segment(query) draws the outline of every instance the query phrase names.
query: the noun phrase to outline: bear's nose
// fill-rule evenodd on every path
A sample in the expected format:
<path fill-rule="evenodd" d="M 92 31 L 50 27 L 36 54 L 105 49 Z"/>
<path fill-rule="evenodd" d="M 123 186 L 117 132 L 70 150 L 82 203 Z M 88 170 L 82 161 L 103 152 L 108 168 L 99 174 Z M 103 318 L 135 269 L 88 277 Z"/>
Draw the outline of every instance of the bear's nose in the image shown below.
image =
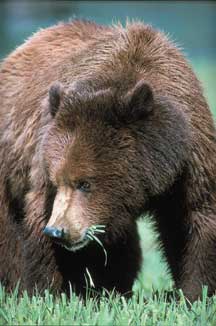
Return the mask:
<path fill-rule="evenodd" d="M 48 226 L 44 228 L 43 233 L 48 236 L 55 239 L 63 239 L 65 234 L 64 229 L 60 229 L 55 227 L 48 227 Z"/>

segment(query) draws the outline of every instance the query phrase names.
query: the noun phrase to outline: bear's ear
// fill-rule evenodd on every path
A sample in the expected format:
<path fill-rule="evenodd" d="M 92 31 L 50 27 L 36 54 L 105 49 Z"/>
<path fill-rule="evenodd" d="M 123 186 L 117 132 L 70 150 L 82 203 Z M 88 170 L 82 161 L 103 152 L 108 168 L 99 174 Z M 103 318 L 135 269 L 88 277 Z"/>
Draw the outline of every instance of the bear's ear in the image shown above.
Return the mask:
<path fill-rule="evenodd" d="M 130 122 L 137 121 L 149 115 L 153 110 L 153 95 L 152 88 L 145 81 L 141 80 L 135 85 L 135 87 L 128 91 L 124 98 L 124 104 L 126 108 L 124 120 Z"/>
<path fill-rule="evenodd" d="M 60 82 L 56 82 L 50 87 L 49 94 L 49 109 L 52 116 L 52 117 L 56 117 L 55 116 L 60 106 L 61 101 L 63 94 L 63 87 L 61 83 Z"/>

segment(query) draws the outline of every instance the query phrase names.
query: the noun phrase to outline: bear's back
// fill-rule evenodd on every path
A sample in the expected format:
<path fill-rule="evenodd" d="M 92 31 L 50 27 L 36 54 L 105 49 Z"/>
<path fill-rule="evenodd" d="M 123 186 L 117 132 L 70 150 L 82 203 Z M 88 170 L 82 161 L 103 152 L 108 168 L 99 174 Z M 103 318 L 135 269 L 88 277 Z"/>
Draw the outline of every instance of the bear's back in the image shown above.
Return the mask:
<path fill-rule="evenodd" d="M 36 145 L 36 140 L 40 122 L 41 113 L 43 109 L 43 101 L 47 95 L 50 85 L 55 81 L 62 78 L 61 67 L 70 63 L 74 56 L 88 46 L 96 34 L 109 29 L 90 22 L 76 21 L 68 23 L 61 23 L 55 26 L 41 30 L 36 33 L 14 51 L 1 63 L 0 70 L 0 96 L 1 100 L 0 115 L 0 146 L 6 148 L 7 144 L 13 144 L 13 152 L 16 151 L 16 159 L 20 161 L 26 152 L 26 159 L 31 158 Z"/>
<path fill-rule="evenodd" d="M 20 93 L 32 84 L 36 84 L 36 80 L 39 75 L 54 65 L 57 65 L 63 62 L 68 55 L 80 50 L 83 46 L 84 48 L 90 40 L 92 36 L 103 28 L 93 23 L 89 22 L 76 21 L 73 23 L 61 23 L 55 26 L 41 30 L 36 33 L 9 55 L 2 63 L 0 67 L 0 91 L 2 102 L 2 106 L 4 109 L 4 103 L 7 104 L 7 98 L 11 106 L 12 97 L 19 97 Z"/>
<path fill-rule="evenodd" d="M 78 79 L 90 78 L 94 80 L 96 76 L 102 86 L 104 80 L 110 80 L 111 84 L 117 81 L 125 88 L 128 81 L 142 78 L 151 84 L 156 94 L 170 97 L 187 105 L 189 101 L 192 106 L 195 98 L 204 103 L 200 86 L 193 72 L 180 52 L 167 38 L 164 34 L 142 23 L 128 24 L 125 29 L 121 25 L 109 27 L 97 25 L 91 22 L 76 21 L 66 24 L 61 24 L 39 31 L 17 49 L 3 61 L 0 71 L 0 88 L 1 104 L 0 115 L 8 114 L 11 109 L 17 111 L 28 111 L 28 115 L 33 113 L 35 108 L 40 111 L 40 103 L 47 93 L 51 83 L 58 80 L 68 86 Z"/>
<path fill-rule="evenodd" d="M 138 80 L 143 79 L 150 84 L 156 96 L 164 96 L 175 102 L 188 116 L 194 134 L 202 128 L 208 133 L 212 125 L 212 121 L 209 110 L 198 81 L 192 70 L 180 52 L 167 38 L 164 34 L 154 29 L 150 26 L 139 23 L 128 24 L 125 29 L 121 25 L 109 27 L 100 26 L 93 23 L 78 21 L 66 24 L 61 24 L 38 32 L 9 56 L 2 64 L 0 71 L 0 96 L 1 100 L 0 117 L 0 142 L 10 141 L 17 150 L 17 159 L 22 161 L 25 152 L 25 160 L 29 160 L 32 156 L 38 139 L 37 134 L 40 127 L 41 114 L 43 107 L 42 103 L 47 96 L 51 84 L 56 81 L 62 82 L 66 87 L 79 80 L 90 79 L 98 88 L 105 87 L 115 87 L 123 92 L 130 85 Z"/>

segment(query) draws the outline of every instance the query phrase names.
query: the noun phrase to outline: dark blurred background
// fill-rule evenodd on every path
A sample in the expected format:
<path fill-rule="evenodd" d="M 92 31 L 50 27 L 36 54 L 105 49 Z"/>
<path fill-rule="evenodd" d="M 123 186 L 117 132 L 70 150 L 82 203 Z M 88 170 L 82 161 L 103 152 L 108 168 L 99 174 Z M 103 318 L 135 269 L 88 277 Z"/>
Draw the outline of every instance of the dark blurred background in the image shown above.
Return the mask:
<path fill-rule="evenodd" d="M 2 59 L 36 31 L 40 28 L 46 27 L 61 21 L 65 21 L 76 18 L 93 20 L 98 23 L 109 24 L 113 22 L 121 21 L 124 24 L 127 18 L 132 19 L 138 19 L 150 24 L 164 31 L 169 34 L 171 38 L 184 48 L 184 52 L 193 66 L 196 73 L 203 84 L 204 90 L 212 111 L 216 115 L 216 39 L 215 35 L 216 25 L 216 1 L 45 1 L 41 0 L 35 1 L 31 0 L 25 1 L 6 1 L 0 0 L 0 59 Z M 143 225 L 140 221 L 140 232 L 145 261 L 141 275 L 138 281 L 136 282 L 135 287 L 141 287 L 150 292 L 153 288 L 168 288 L 171 281 L 170 277 L 167 273 L 166 266 L 162 261 L 161 254 L 156 248 L 156 243 L 154 234 L 148 224 Z"/>

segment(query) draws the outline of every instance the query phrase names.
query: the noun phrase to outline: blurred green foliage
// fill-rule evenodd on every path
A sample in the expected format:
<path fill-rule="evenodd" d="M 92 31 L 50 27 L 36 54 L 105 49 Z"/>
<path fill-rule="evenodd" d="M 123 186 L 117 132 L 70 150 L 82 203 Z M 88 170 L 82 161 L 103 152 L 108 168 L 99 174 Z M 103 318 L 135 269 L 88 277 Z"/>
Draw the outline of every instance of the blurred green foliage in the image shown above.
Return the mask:
<path fill-rule="evenodd" d="M 215 59 L 216 49 L 215 29 L 216 19 L 216 1 L 45 1 L 36 1 L 31 0 L 27 1 L 8 1 L 0 0 L 0 57 L 4 56 L 16 46 L 39 28 L 45 27 L 56 23 L 61 20 L 68 20 L 72 18 L 87 19 L 93 20 L 98 23 L 109 24 L 113 21 L 121 21 L 123 24 L 127 18 L 132 19 L 139 19 L 151 24 L 163 30 L 171 35 L 171 37 L 183 46 L 190 57 L 198 57 L 207 56 Z"/>

